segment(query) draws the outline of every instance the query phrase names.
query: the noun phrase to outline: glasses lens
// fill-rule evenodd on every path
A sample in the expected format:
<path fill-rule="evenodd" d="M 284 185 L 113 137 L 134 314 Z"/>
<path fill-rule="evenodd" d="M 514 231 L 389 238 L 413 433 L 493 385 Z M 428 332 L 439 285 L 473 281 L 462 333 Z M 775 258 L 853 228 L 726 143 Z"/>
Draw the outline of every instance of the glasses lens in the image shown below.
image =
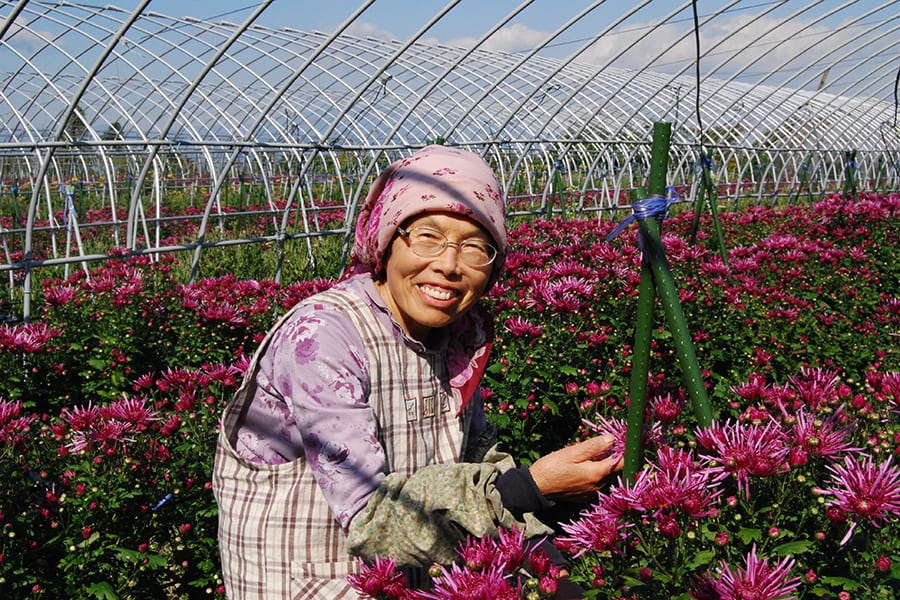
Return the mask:
<path fill-rule="evenodd" d="M 416 228 L 405 233 L 409 240 L 410 247 L 414 253 L 421 257 L 430 258 L 440 255 L 449 244 L 457 247 L 461 262 L 471 267 L 481 267 L 492 263 L 497 254 L 496 248 L 486 242 L 475 240 L 466 240 L 456 243 L 451 242 L 439 231 L 428 228 Z"/>
<path fill-rule="evenodd" d="M 489 244 L 481 242 L 468 241 L 460 244 L 460 255 L 461 259 L 465 264 L 475 267 L 485 266 L 491 263 L 496 256 L 497 250 Z"/>
<path fill-rule="evenodd" d="M 408 232 L 411 250 L 418 255 L 424 257 L 431 257 L 439 255 L 446 246 L 448 240 L 443 234 L 438 231 L 426 228 L 417 228 Z"/>

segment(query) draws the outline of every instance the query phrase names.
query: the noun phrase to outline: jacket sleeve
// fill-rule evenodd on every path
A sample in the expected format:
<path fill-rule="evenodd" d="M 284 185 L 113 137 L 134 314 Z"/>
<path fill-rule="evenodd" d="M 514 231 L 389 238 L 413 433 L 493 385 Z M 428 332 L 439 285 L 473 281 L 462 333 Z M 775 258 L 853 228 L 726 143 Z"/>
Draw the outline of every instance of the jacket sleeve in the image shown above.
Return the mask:
<path fill-rule="evenodd" d="M 492 449 L 481 462 L 428 466 L 408 477 L 390 474 L 383 480 L 366 506 L 351 522 L 348 537 L 350 553 L 370 560 L 377 556 L 391 556 L 398 564 L 410 566 L 427 566 L 435 562 L 447 564 L 458 558 L 456 552 L 460 542 L 470 535 L 478 537 L 495 534 L 500 527 L 524 529 L 526 538 L 550 535 L 552 531 L 531 513 L 516 515 L 504 506 L 501 490 L 496 485 L 501 474 L 514 468 L 512 457 Z"/>

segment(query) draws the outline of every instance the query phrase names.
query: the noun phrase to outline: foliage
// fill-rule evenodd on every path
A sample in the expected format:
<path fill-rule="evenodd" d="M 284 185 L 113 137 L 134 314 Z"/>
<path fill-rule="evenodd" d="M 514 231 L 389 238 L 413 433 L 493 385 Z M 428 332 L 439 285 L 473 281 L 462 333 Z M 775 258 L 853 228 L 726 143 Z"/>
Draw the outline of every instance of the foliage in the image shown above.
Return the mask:
<path fill-rule="evenodd" d="M 896 338 L 900 314 L 900 269 L 896 262 L 900 197 L 861 195 L 853 202 L 833 196 L 811 207 L 756 208 L 721 214 L 730 262 L 723 264 L 713 238 L 701 232 L 698 245 L 688 243 L 691 214 L 676 215 L 665 221 L 663 239 L 717 419 L 715 427 L 701 432 L 686 409 L 670 335 L 663 325 L 655 329 L 649 386 L 648 468 L 633 482 L 619 481 L 585 504 L 559 504 L 557 545 L 570 553 L 573 577 L 591 597 L 737 598 L 743 581 L 772 579 L 772 593 L 806 598 L 893 597 L 900 582 L 898 532 L 897 404 L 900 392 Z M 32 322 L 0 324 L 0 470 L 6 484 L 0 492 L 0 595 L 82 598 L 189 598 L 222 595 L 215 540 L 216 508 L 209 485 L 218 417 L 262 335 L 282 310 L 332 283 L 326 279 L 300 280 L 290 286 L 246 275 L 258 260 L 231 256 L 194 283 L 182 284 L 185 265 L 172 257 L 127 257 L 115 253 L 101 266 L 42 281 L 35 303 L 42 309 Z M 499 333 L 484 389 L 490 418 L 499 426 L 503 445 L 524 461 L 598 430 L 616 435 L 621 452 L 640 258 L 633 229 L 608 243 L 609 221 L 526 220 L 513 227 L 506 274 L 489 295 Z M 185 224 L 171 224 L 172 244 L 196 233 Z M 3 299 L 2 311 L 16 315 L 16 302 Z M 463 567 L 444 566 L 448 584 Z M 336 269 L 332 253 L 322 272 Z"/>

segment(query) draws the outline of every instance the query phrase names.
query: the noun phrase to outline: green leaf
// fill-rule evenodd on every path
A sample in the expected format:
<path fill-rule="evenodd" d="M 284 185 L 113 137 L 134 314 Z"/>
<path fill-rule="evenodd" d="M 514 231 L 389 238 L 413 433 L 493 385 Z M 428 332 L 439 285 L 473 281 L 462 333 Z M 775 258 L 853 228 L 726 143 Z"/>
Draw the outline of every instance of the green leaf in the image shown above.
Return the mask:
<path fill-rule="evenodd" d="M 798 540 L 782 544 L 774 548 L 774 553 L 780 556 L 796 555 L 805 553 L 809 551 L 813 544 L 809 541 Z"/>
<path fill-rule="evenodd" d="M 115 592 L 110 584 L 106 582 L 91 583 L 87 588 L 87 592 L 99 600 L 118 600 L 118 596 Z"/>
<path fill-rule="evenodd" d="M 97 532 L 93 532 L 89 537 L 76 545 L 76 547 L 80 548 L 84 548 L 89 546 L 100 538 L 100 534 Z"/>
<path fill-rule="evenodd" d="M 737 532 L 737 536 L 746 544 L 752 541 L 758 541 L 762 539 L 762 532 L 759 528 L 754 528 L 744 527 Z"/>
<path fill-rule="evenodd" d="M 137 564 L 145 560 L 144 566 L 153 569 L 165 566 L 167 563 L 167 558 L 161 555 L 138 551 L 120 547 L 114 547 L 113 549 L 116 553 L 117 558 L 125 562 Z"/>
<path fill-rule="evenodd" d="M 104 369 L 107 365 L 107 361 L 103 359 L 91 358 L 86 361 L 88 365 L 96 369 L 100 370 Z"/>
<path fill-rule="evenodd" d="M 566 375 L 574 377 L 579 375 L 579 370 L 574 367 L 566 365 L 564 365 L 557 368 L 562 373 Z"/>
<path fill-rule="evenodd" d="M 688 566 L 693 569 L 694 568 L 703 565 L 708 565 L 712 563 L 715 556 L 715 550 L 704 550 L 696 553 L 693 558 L 690 562 Z"/>
<path fill-rule="evenodd" d="M 855 580 L 843 577 L 831 576 L 821 576 L 819 580 L 833 587 L 837 586 L 849 591 L 857 589 L 861 587 L 861 584 Z"/>

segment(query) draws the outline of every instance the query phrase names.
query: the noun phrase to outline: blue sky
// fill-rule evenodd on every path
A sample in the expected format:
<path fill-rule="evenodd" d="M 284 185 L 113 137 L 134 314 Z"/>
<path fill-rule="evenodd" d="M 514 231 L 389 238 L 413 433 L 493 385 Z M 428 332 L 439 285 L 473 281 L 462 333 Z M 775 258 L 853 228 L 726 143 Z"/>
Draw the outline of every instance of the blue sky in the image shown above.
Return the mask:
<path fill-rule="evenodd" d="M 723 8 L 729 7 L 702 30 L 704 48 L 710 48 L 756 17 L 758 21 L 741 36 L 733 36 L 729 43 L 736 46 L 779 23 L 786 22 L 759 45 L 780 46 L 772 59 L 795 56 L 819 37 L 833 35 L 835 45 L 852 35 L 854 27 L 841 31 L 848 21 L 886 2 L 882 0 L 699 0 L 698 8 L 701 18 Z M 582 41 L 589 38 L 630 11 L 635 12 L 616 28 L 617 33 L 608 34 L 578 58 L 590 62 L 599 62 L 618 53 L 618 49 L 647 34 L 653 25 L 666 20 L 666 27 L 654 31 L 624 58 L 626 67 L 642 67 L 640 60 L 656 54 L 653 49 L 670 47 L 673 40 L 692 30 L 692 13 L 689 0 L 606 0 L 549 46 L 544 55 L 565 56 L 581 46 Z M 555 30 L 590 5 L 588 0 L 536 0 L 484 45 L 485 49 L 518 52 L 538 46 Z M 442 0 L 376 0 L 354 23 L 347 33 L 406 40 L 449 3 Z M 471 44 L 520 4 L 522 0 L 462 0 L 425 34 L 423 40 L 457 46 Z M 362 0 L 273 0 L 257 21 L 260 25 L 331 32 L 362 5 Z M 189 16 L 204 20 L 223 20 L 239 23 L 246 19 L 261 2 L 254 0 L 151 0 L 147 10 L 177 17 Z M 854 28 L 859 31 L 869 23 L 897 23 L 897 5 L 885 7 Z M 673 61 L 693 59 L 694 50 L 692 38 L 667 53 Z M 139 0 L 108 0 L 105 4 L 132 10 L 139 4 Z M 821 17 L 842 6 L 833 17 Z M 90 5 L 95 0 L 76 0 Z M 892 44 L 900 42 L 894 34 Z"/>
<path fill-rule="evenodd" d="M 701 19 L 728 7 L 701 28 L 702 72 L 726 80 L 730 73 L 740 73 L 740 80 L 751 82 L 756 78 L 775 85 L 803 72 L 793 80 L 803 87 L 814 87 L 825 70 L 830 67 L 829 83 L 839 80 L 833 91 L 838 94 L 863 80 L 872 79 L 878 83 L 863 93 L 890 100 L 898 61 L 900 36 L 891 31 L 900 21 L 896 4 L 878 0 L 701 0 L 697 3 Z M 564 57 L 581 50 L 576 60 L 600 65 L 668 72 L 693 69 L 695 53 L 691 4 L 683 0 L 607 0 L 549 44 L 548 37 L 591 3 L 585 0 L 536 0 L 481 46 L 485 49 L 520 53 L 546 44 L 543 56 Z M 346 31 L 351 34 L 406 41 L 448 4 L 441 0 L 376 0 Z M 421 41 L 456 46 L 470 46 L 520 4 L 520 0 L 463 0 L 426 32 Z M 274 0 L 256 23 L 273 28 L 287 27 L 298 30 L 331 32 L 361 6 L 362 0 Z M 242 23 L 260 3 L 255 0 L 152 0 L 147 10 L 173 16 Z M 622 22 L 591 46 L 585 42 L 621 18 Z M 139 0 L 106 0 L 106 4 L 132 10 Z M 867 14 L 886 4 L 882 10 Z"/>

